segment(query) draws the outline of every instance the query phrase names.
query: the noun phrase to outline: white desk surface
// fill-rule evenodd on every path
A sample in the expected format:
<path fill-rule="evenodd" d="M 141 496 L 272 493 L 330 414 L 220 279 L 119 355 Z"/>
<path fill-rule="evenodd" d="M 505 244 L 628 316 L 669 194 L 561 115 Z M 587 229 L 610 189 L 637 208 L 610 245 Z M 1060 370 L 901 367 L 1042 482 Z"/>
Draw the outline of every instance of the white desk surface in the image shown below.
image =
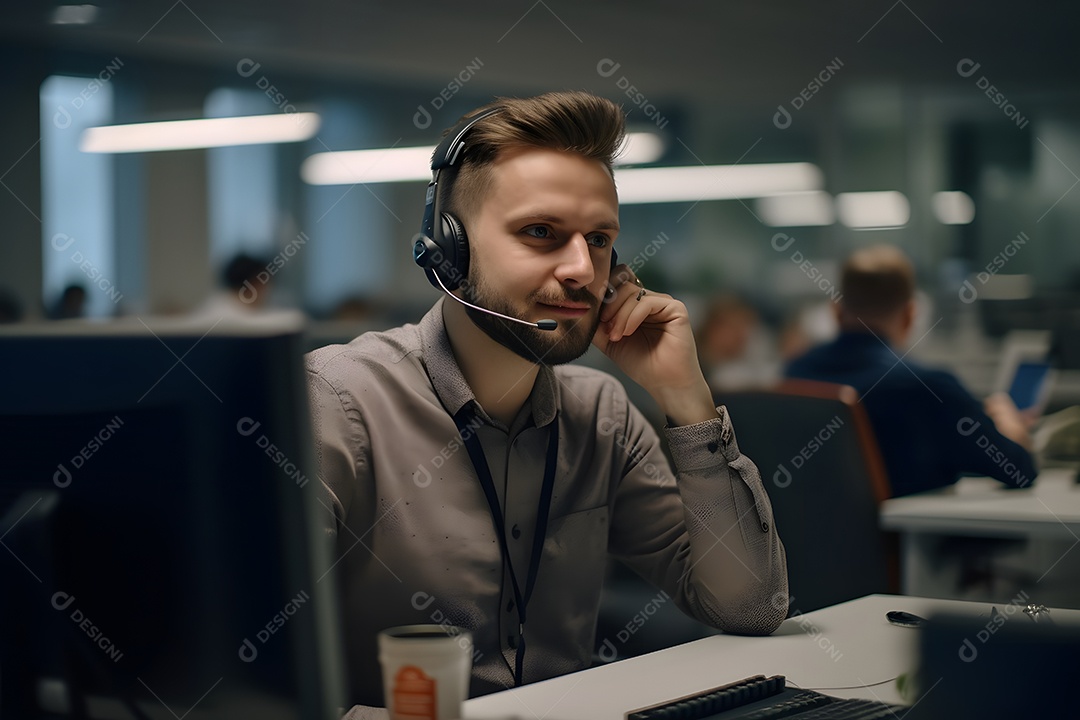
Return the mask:
<path fill-rule="evenodd" d="M 1032 488 L 1011 490 L 991 478 L 965 478 L 950 488 L 885 501 L 881 506 L 880 519 L 883 529 L 911 532 L 946 532 L 952 534 L 1007 536 L 1041 536 L 1071 538 L 1080 537 L 1080 486 L 1073 481 L 1076 469 L 1050 468 L 1040 473 Z"/>
<path fill-rule="evenodd" d="M 469 719 L 518 717 L 528 720 L 621 720 L 628 711 L 698 692 L 755 675 L 785 675 L 790 683 L 840 697 L 863 697 L 901 704 L 895 677 L 915 670 L 918 631 L 887 623 L 885 612 L 902 609 L 925 617 L 938 609 L 989 616 L 989 604 L 887 595 L 874 595 L 787 619 L 774 635 L 765 637 L 714 636 L 661 651 L 467 701 L 464 716 Z M 1080 610 L 1054 610 L 1053 618 L 1080 623 Z M 837 689 L 879 683 L 859 689 Z M 999 612 L 1008 608 L 998 604 Z"/>

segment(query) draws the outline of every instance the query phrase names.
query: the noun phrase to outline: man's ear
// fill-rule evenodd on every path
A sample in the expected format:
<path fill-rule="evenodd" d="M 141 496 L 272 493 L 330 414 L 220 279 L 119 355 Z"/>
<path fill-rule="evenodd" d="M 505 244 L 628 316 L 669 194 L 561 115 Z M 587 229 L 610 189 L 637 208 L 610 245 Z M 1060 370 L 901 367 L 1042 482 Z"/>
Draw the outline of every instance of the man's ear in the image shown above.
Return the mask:
<path fill-rule="evenodd" d="M 916 302 L 915 298 L 911 298 L 904 305 L 901 319 L 903 332 L 906 334 L 911 330 L 914 325 L 916 316 Z"/>

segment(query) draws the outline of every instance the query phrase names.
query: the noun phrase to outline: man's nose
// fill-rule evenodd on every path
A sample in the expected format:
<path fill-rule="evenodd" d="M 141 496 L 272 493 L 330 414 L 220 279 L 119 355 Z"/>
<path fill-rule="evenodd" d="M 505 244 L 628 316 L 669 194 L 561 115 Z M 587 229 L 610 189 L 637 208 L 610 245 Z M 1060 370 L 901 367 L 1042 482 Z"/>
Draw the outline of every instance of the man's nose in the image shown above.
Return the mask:
<path fill-rule="evenodd" d="M 595 271 L 592 254 L 588 243 L 582 233 L 575 233 L 559 252 L 559 263 L 555 271 L 556 277 L 561 283 L 576 287 L 583 287 L 589 285 L 595 277 Z"/>

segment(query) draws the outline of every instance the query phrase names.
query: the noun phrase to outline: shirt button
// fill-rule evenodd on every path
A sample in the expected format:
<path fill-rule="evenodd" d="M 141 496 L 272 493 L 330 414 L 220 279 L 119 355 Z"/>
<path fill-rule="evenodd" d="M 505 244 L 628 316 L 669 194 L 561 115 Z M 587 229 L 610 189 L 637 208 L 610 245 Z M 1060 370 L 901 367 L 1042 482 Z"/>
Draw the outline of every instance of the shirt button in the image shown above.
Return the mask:
<path fill-rule="evenodd" d="M 514 601 L 512 598 L 508 603 L 506 608 L 507 612 L 512 612 L 514 608 Z"/>
<path fill-rule="evenodd" d="M 710 453 L 715 453 L 718 449 L 718 445 L 716 441 L 711 441 L 707 444 L 707 448 Z"/>
<path fill-rule="evenodd" d="M 763 521 L 761 523 L 761 529 L 762 531 L 767 533 L 768 532 L 770 527 L 768 523 L 769 522 Z"/>
<path fill-rule="evenodd" d="M 521 535 L 521 531 L 518 525 L 516 523 L 512 528 L 511 532 L 513 539 L 519 539 Z"/>

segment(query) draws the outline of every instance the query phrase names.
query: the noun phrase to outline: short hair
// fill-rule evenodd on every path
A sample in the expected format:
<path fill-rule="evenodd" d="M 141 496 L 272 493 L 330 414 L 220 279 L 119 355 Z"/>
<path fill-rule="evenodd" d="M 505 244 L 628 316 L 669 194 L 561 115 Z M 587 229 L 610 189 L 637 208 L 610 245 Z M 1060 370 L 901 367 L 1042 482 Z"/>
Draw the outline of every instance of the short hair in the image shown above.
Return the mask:
<path fill-rule="evenodd" d="M 222 279 L 226 288 L 238 291 L 245 287 L 245 282 L 255 282 L 260 271 L 265 270 L 267 263 L 255 257 L 242 252 L 233 257 L 225 266 L 222 273 Z"/>
<path fill-rule="evenodd" d="M 500 110 L 482 120 L 470 129 L 459 169 L 444 181 L 442 208 L 462 218 L 471 217 L 478 209 L 491 184 L 491 167 L 504 150 L 516 148 L 544 148 L 575 153 L 602 163 L 613 177 L 612 166 L 625 138 L 625 117 L 621 108 L 612 101 L 586 92 L 553 92 L 530 98 L 500 98 L 466 115 L 463 120 L 493 109 Z"/>
<path fill-rule="evenodd" d="M 892 245 L 877 245 L 858 250 L 851 254 L 842 268 L 840 305 L 845 314 L 852 320 L 859 319 L 868 324 L 888 319 L 903 308 L 913 298 L 915 291 L 915 275 L 913 265 L 902 251 Z"/>

